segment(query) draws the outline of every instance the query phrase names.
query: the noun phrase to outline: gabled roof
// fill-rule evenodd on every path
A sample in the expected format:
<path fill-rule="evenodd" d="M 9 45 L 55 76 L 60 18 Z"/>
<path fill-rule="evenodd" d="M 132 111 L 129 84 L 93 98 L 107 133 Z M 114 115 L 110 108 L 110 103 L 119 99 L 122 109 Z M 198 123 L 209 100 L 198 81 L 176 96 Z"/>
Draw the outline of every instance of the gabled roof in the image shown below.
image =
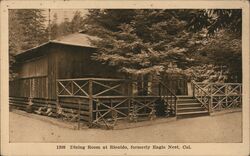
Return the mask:
<path fill-rule="evenodd" d="M 86 35 L 88 34 L 79 33 L 75 33 L 73 34 L 72 34 L 57 38 L 57 39 L 49 41 L 45 43 L 41 44 L 37 46 L 21 52 L 16 54 L 17 55 L 21 55 L 29 53 L 42 47 L 46 46 L 50 44 L 60 44 L 64 45 L 77 46 L 91 48 L 97 48 L 91 44 L 91 40 L 98 40 L 99 38 L 94 36 Z"/>
<path fill-rule="evenodd" d="M 92 36 L 85 34 L 79 33 L 76 33 L 72 34 L 65 36 L 59 38 L 51 41 L 49 42 L 56 43 L 57 43 L 76 46 L 90 47 L 94 48 L 96 47 L 91 44 L 91 40 L 97 40 L 100 38 L 93 36 Z"/>

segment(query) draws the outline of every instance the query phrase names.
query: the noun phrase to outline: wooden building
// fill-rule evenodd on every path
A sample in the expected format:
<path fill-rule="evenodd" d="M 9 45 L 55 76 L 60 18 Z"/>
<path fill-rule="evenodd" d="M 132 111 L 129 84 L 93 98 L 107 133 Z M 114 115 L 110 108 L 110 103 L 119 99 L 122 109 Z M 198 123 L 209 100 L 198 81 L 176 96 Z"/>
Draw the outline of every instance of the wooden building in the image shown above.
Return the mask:
<path fill-rule="evenodd" d="M 14 69 L 18 75 L 17 79 L 11 83 L 15 85 L 15 89 L 10 89 L 10 96 L 21 97 L 28 97 L 41 98 L 56 99 L 56 79 L 60 79 L 90 77 L 103 77 L 107 78 L 111 77 L 116 78 L 121 78 L 121 74 L 116 71 L 116 69 L 102 64 L 98 62 L 91 60 L 91 55 L 95 52 L 96 48 L 91 46 L 90 39 L 94 39 L 96 38 L 80 33 L 69 35 L 46 43 L 34 48 L 28 50 L 16 55 L 16 63 Z"/>
<path fill-rule="evenodd" d="M 91 59 L 92 54 L 96 51 L 96 47 L 91 45 L 91 40 L 95 40 L 99 38 L 80 33 L 75 33 L 43 44 L 20 53 L 16 55 L 16 64 L 14 65 L 14 69 L 18 75 L 18 76 L 15 80 L 10 82 L 10 86 L 9 90 L 10 96 L 10 104 L 14 106 L 18 106 L 18 103 L 23 103 L 25 107 L 31 102 L 36 109 L 43 105 L 52 104 L 55 112 L 58 104 L 59 97 L 61 97 L 60 105 L 64 105 L 65 108 L 73 108 L 76 110 L 80 109 L 82 114 L 83 120 L 89 121 L 91 123 L 93 119 L 93 108 L 98 106 L 93 105 L 93 99 L 89 100 L 89 93 L 97 91 L 98 87 L 92 87 L 92 79 L 97 84 L 99 83 L 99 92 L 94 95 L 108 94 L 113 95 L 118 92 L 114 82 L 104 80 L 108 78 L 117 79 L 125 79 L 129 76 L 119 72 L 116 68 L 98 62 Z M 167 96 L 171 93 L 173 99 L 176 94 L 187 95 L 187 82 L 184 76 L 173 76 L 165 78 L 165 83 L 170 87 L 170 91 Z M 130 96 L 134 93 L 138 93 L 138 81 L 135 85 L 126 85 L 121 85 L 119 86 L 123 93 L 122 95 Z M 74 93 L 80 91 L 88 96 L 88 100 L 80 100 L 81 107 L 78 108 L 79 100 L 65 100 L 65 97 L 71 97 L 72 99 Z M 151 92 L 158 96 L 162 93 L 157 85 L 151 85 Z M 85 84 L 77 84 L 76 81 L 81 79 L 83 83 L 88 78 L 94 78 L 86 81 L 90 87 L 85 90 L 82 86 Z M 120 114 L 128 114 L 128 108 L 130 104 L 125 99 L 127 110 L 123 111 L 119 110 Z M 145 104 L 143 107 L 147 108 L 150 101 L 144 100 Z M 152 96 L 151 97 L 154 101 L 159 99 Z M 97 113 L 94 113 L 96 115 L 95 119 L 99 119 Z M 60 92 L 60 86 L 62 91 L 66 91 L 67 93 Z M 116 99 L 116 104 L 121 104 L 121 100 L 120 103 Z M 63 84 L 67 79 L 69 83 Z M 100 87 L 106 87 L 106 89 L 100 89 Z M 85 95 L 81 95 L 81 98 L 85 98 Z M 104 84 L 103 80 L 108 83 Z M 69 85 L 71 85 L 71 92 L 70 90 Z M 146 95 L 150 96 L 150 94 L 144 94 Z M 95 102 L 101 100 L 97 99 Z M 116 84 L 117 87 L 120 84 Z"/>
<path fill-rule="evenodd" d="M 56 80 L 59 79 L 85 78 L 89 77 L 102 78 L 125 78 L 125 74 L 117 72 L 119 71 L 113 67 L 106 65 L 101 64 L 100 62 L 94 61 L 91 58 L 92 54 L 96 51 L 96 47 L 92 46 L 90 40 L 97 39 L 96 37 L 90 36 L 80 33 L 76 33 L 54 40 L 50 41 L 41 45 L 20 53 L 16 55 L 16 64 L 14 65 L 14 69 L 19 76 L 14 81 L 9 84 L 15 88 L 10 87 L 10 96 L 17 97 L 26 97 L 41 98 L 56 99 Z M 169 85 L 172 89 L 175 94 L 187 95 L 187 83 L 184 77 L 171 77 L 170 75 L 167 79 Z"/>

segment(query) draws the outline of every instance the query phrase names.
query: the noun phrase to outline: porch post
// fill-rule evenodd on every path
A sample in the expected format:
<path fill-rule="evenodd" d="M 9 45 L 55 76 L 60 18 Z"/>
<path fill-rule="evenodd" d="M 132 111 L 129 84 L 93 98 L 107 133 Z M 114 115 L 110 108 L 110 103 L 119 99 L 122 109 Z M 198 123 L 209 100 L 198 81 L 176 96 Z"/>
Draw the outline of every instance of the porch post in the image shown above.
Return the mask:
<path fill-rule="evenodd" d="M 89 79 L 89 127 L 93 126 L 92 125 L 93 117 L 93 80 L 91 79 Z"/>
<path fill-rule="evenodd" d="M 59 90 L 58 83 L 60 82 L 56 81 L 56 111 L 58 111 L 60 107 L 60 103 L 59 94 Z"/>
<path fill-rule="evenodd" d="M 195 86 L 193 81 L 191 81 L 192 91 L 192 96 L 195 97 Z"/>

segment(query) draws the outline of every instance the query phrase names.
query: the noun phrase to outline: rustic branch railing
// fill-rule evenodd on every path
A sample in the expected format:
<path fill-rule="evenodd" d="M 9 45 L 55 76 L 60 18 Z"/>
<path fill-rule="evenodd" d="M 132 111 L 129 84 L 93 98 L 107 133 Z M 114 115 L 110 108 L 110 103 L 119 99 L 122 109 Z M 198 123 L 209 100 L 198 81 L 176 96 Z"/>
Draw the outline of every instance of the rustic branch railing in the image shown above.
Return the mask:
<path fill-rule="evenodd" d="M 166 85 L 162 82 L 160 82 L 160 84 L 164 89 L 162 90 L 160 86 L 160 88 L 162 92 L 160 92 L 160 96 L 162 96 L 165 102 L 168 103 L 169 108 L 167 109 L 173 112 L 171 112 L 171 113 L 176 115 L 177 107 L 177 97 Z"/>
<path fill-rule="evenodd" d="M 208 109 L 210 113 L 214 111 L 219 111 L 224 109 L 237 108 L 241 107 L 242 105 L 242 84 L 238 83 L 204 83 L 196 82 L 192 81 L 193 86 L 194 96 L 195 97 Z"/>
<path fill-rule="evenodd" d="M 158 103 L 163 101 L 166 113 L 174 115 L 176 114 L 176 100 L 177 98 L 171 90 L 163 83 L 159 81 L 136 81 L 120 79 L 89 78 L 81 78 L 77 79 L 57 79 L 57 90 L 58 104 L 61 98 L 83 98 L 89 100 L 89 122 L 91 126 L 97 125 L 98 126 L 103 125 L 107 128 L 112 128 L 115 124 L 117 120 L 127 118 L 136 122 L 138 118 L 142 116 L 147 117 L 151 119 L 155 117 L 156 110 L 156 106 Z"/>
<path fill-rule="evenodd" d="M 202 107 L 204 107 L 210 114 L 211 110 L 211 99 L 209 93 L 208 93 L 200 86 L 195 82 L 193 81 L 190 83 L 192 83 L 193 89 L 193 97 L 194 97 L 201 103 Z"/>

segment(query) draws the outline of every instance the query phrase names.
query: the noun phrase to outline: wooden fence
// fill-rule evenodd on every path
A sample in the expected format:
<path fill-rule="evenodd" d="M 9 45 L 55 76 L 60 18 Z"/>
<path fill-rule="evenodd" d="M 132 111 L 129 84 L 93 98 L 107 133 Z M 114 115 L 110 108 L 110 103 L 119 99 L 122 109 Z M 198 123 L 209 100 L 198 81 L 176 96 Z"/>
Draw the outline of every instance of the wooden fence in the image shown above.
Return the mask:
<path fill-rule="evenodd" d="M 238 83 L 201 83 L 192 81 L 193 91 L 193 96 L 198 100 L 199 100 L 203 107 L 207 109 L 210 113 L 216 111 L 224 110 L 226 109 L 237 108 L 242 107 L 242 84 Z"/>
<path fill-rule="evenodd" d="M 175 115 L 176 111 L 176 97 L 162 82 L 158 81 L 135 81 L 119 79 L 90 78 L 89 78 L 82 78 L 78 79 L 57 79 L 57 99 L 59 106 L 61 99 L 69 98 L 78 98 L 83 99 L 88 101 L 89 117 L 89 126 L 104 126 L 107 128 L 112 128 L 115 124 L 117 120 L 122 119 L 128 119 L 132 121 L 137 121 L 142 117 L 152 119 L 157 115 L 165 114 L 170 115 Z"/>

